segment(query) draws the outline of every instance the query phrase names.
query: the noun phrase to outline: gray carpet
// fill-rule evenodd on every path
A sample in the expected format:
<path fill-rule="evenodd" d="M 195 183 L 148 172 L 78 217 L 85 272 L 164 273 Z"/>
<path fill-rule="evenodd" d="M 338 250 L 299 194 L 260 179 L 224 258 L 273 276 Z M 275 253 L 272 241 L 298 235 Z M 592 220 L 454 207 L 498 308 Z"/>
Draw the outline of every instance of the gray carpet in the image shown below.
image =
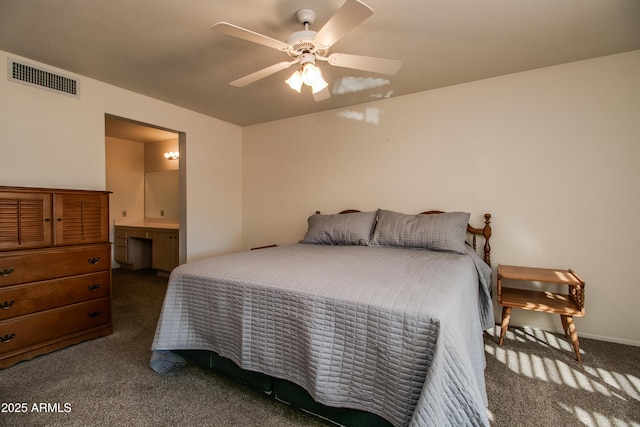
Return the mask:
<path fill-rule="evenodd" d="M 147 272 L 133 273 L 122 270 L 113 270 L 113 335 L 79 344 L 0 371 L 0 403 L 6 411 L 11 403 L 27 403 L 27 413 L 0 412 L 0 426 L 326 426 L 331 424 L 274 400 L 270 397 L 227 378 L 194 366 L 187 366 L 178 376 L 159 376 L 148 367 L 149 352 L 167 281 Z M 489 416 L 494 426 L 640 426 L 640 348 L 581 338 L 583 365 L 573 359 L 572 349 L 564 338 L 537 330 L 511 328 L 503 347 L 496 347 L 494 331 L 485 334 L 487 361 L 487 387 L 489 398 Z M 51 412 L 36 412 L 42 402 Z"/>
<path fill-rule="evenodd" d="M 640 426 L 640 347 L 628 346 L 590 339 L 580 338 L 582 364 L 577 362 L 570 341 L 563 336 L 529 328 L 510 328 L 502 348 L 497 346 L 496 338 L 499 334 L 499 326 L 492 331 L 485 333 L 485 351 L 487 359 L 486 377 L 490 418 L 494 426 L 592 426 L 596 427 L 613 426 Z"/>

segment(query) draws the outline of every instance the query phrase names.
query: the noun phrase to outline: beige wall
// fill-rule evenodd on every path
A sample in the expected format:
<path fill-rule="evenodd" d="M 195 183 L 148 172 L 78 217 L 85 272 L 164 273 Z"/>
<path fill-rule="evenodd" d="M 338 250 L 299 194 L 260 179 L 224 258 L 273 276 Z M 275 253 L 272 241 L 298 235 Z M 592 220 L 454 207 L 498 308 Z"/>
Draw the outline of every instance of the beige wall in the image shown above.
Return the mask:
<path fill-rule="evenodd" d="M 105 189 L 105 113 L 186 133 L 186 165 L 186 233 L 181 231 L 181 239 L 186 238 L 188 260 L 240 249 L 242 230 L 242 189 L 241 128 L 237 126 L 100 82 L 80 76 L 80 99 L 70 97 L 7 81 L 7 66 L 0 66 L 0 150 L 4 162 L 0 170 L 0 185 L 35 186 L 68 188 Z M 42 66 L 49 70 L 57 69 L 23 58 L 26 63 Z M 0 51 L 0 63 L 6 64 L 8 53 Z M 63 70 L 57 70 L 67 75 L 73 75 Z"/>
<path fill-rule="evenodd" d="M 7 81 L 6 67 L 0 67 L 0 147 L 3 157 L 0 185 L 105 189 L 104 113 L 180 131 L 187 134 L 186 150 L 180 152 L 187 164 L 187 243 L 189 260 L 269 243 L 283 244 L 300 240 L 306 228 L 306 218 L 316 210 L 332 213 L 345 208 L 372 210 L 378 207 L 413 213 L 426 209 L 471 211 L 473 223 L 479 224 L 485 211 L 494 214 L 493 262 L 498 263 L 573 268 L 587 280 L 587 315 L 576 322 L 580 335 L 640 345 L 639 317 L 635 308 L 640 292 L 634 266 L 639 256 L 640 231 L 634 226 L 640 216 L 640 198 L 638 194 L 640 147 L 640 51 L 585 61 L 384 100 L 358 106 L 242 128 L 81 76 L 81 99 L 70 98 Z M 547 315 L 516 311 L 512 322 L 558 330 L 560 321 Z M 6 54 L 0 51 L 0 62 L 6 62 Z"/>
<path fill-rule="evenodd" d="M 110 220 L 119 220 L 123 218 L 122 214 L 125 210 L 128 218 L 133 218 L 137 219 L 144 218 L 144 172 L 145 144 L 133 141 L 110 137 L 106 137 L 105 141 L 106 155 L 106 188 L 113 193 L 110 198 Z"/>
<path fill-rule="evenodd" d="M 178 139 L 177 138 L 150 143 L 146 143 L 110 137 L 105 137 L 106 161 L 106 188 L 113 193 L 110 198 L 110 219 L 118 221 L 123 220 L 140 220 L 145 218 L 145 172 L 159 172 L 164 173 L 178 170 L 178 160 L 166 160 L 162 154 L 169 151 L 178 151 Z M 167 214 L 167 218 L 178 219 L 178 202 L 176 201 L 174 206 L 162 208 L 171 210 Z M 126 210 L 126 217 L 122 214 Z"/>
<path fill-rule="evenodd" d="M 163 157 L 165 152 L 174 152 L 179 151 L 178 146 L 178 138 L 176 134 L 176 138 L 157 142 L 144 144 L 145 146 L 145 153 L 144 166 L 145 172 L 150 172 L 174 170 L 179 169 L 179 160 L 169 160 Z"/>
<path fill-rule="evenodd" d="M 640 213 L 640 51 L 505 76 L 342 109 L 243 128 L 244 190 L 244 247 L 295 242 L 304 235 L 307 217 L 318 209 L 328 214 L 347 208 L 366 210 L 385 208 L 413 214 L 428 209 L 471 211 L 473 223 L 480 225 L 484 212 L 493 213 L 492 251 L 494 267 L 499 263 L 575 269 L 586 281 L 586 317 L 575 321 L 581 335 L 640 345 L 640 317 L 636 308 L 640 293 L 635 264 L 640 258 L 640 231 L 636 226 Z M 560 330 L 560 317 L 514 310 L 513 324 L 525 324 Z"/>

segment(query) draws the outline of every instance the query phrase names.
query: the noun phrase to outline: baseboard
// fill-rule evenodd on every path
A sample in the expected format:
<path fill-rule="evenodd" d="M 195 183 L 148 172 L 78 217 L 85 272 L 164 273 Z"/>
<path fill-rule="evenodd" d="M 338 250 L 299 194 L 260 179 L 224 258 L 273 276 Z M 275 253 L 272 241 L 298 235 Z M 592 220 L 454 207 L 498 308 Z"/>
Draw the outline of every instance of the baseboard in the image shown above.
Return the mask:
<path fill-rule="evenodd" d="M 619 338 L 587 333 L 582 331 L 578 330 L 578 336 L 590 339 L 626 345 L 635 346 L 640 347 L 640 341 L 628 340 L 623 339 Z M 556 334 L 564 334 L 564 331 L 560 329 L 550 328 L 538 325 L 525 324 L 517 322 L 509 321 L 509 327 L 514 327 L 529 328 L 536 329 Z M 499 322 L 495 324 L 500 329 L 500 324 Z"/>
<path fill-rule="evenodd" d="M 623 339 L 605 336 L 595 334 L 583 333 L 579 332 L 578 331 L 579 337 L 582 337 L 602 341 L 610 342 L 620 344 L 640 347 L 640 341 L 627 340 Z"/>

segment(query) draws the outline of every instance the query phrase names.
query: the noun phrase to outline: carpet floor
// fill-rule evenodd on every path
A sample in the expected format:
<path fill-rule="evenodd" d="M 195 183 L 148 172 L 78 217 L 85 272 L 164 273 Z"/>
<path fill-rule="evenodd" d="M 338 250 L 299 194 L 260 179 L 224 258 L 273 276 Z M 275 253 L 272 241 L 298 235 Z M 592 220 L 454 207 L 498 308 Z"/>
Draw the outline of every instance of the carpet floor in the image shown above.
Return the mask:
<path fill-rule="evenodd" d="M 160 376 L 148 367 L 151 345 L 168 280 L 146 271 L 133 273 L 114 269 L 112 299 L 113 335 L 81 343 L 0 371 L 0 426 L 327 426 L 331 424 L 221 375 L 190 364 L 175 376 Z M 571 345 L 564 337 L 534 329 L 511 327 L 502 347 L 496 345 L 497 328 L 484 333 L 487 362 L 486 378 L 489 401 L 488 414 L 493 426 L 618 426 L 640 427 L 640 348 L 581 338 L 582 365 L 575 361 Z"/>

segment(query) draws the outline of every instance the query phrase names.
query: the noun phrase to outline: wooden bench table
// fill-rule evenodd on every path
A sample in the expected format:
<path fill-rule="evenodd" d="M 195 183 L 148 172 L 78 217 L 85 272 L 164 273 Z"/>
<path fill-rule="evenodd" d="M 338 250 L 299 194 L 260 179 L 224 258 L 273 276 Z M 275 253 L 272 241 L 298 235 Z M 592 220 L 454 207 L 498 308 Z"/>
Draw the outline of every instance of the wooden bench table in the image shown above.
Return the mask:
<path fill-rule="evenodd" d="M 498 265 L 498 272 L 497 286 L 498 294 L 498 303 L 503 306 L 500 338 L 498 344 L 502 346 L 509 322 L 512 308 L 517 308 L 555 314 L 560 314 L 565 335 L 565 337 L 570 335 L 577 361 L 581 362 L 578 337 L 573 318 L 583 316 L 585 312 L 584 305 L 584 294 L 585 282 L 572 270 L 564 270 L 504 265 Z M 567 285 L 568 289 L 566 294 L 540 290 L 522 289 L 503 286 L 503 279 L 514 281 L 537 282 Z"/>

